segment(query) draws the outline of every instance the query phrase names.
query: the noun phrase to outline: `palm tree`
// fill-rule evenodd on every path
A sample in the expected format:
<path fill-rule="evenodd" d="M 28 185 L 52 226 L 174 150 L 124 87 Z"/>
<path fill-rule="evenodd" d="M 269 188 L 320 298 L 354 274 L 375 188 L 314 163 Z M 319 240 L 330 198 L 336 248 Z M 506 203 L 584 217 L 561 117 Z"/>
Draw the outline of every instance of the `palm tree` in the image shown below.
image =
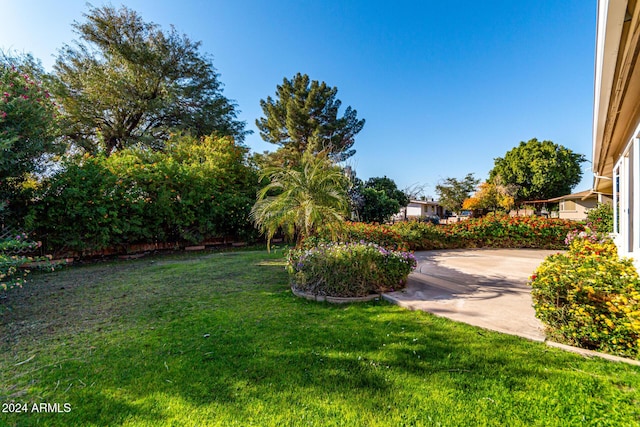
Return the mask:
<path fill-rule="evenodd" d="M 260 230 L 267 235 L 267 244 L 269 250 L 271 240 L 278 229 L 282 228 L 286 236 L 292 240 L 297 237 L 296 243 L 299 246 L 303 239 L 314 234 L 321 228 L 329 229 L 333 236 L 342 223 L 348 210 L 347 185 L 347 178 L 341 169 L 333 164 L 324 156 L 315 156 L 309 153 L 304 153 L 297 168 L 276 167 L 266 168 L 261 175 L 261 179 L 268 178 L 270 183 L 258 192 L 257 200 L 251 211 L 251 218 Z"/>

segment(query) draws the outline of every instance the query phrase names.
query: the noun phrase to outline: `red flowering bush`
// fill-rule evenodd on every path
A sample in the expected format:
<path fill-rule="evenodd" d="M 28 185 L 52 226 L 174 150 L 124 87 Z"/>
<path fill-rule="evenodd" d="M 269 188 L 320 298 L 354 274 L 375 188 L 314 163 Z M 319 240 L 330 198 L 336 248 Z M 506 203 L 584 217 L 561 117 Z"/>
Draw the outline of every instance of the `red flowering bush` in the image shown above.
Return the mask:
<path fill-rule="evenodd" d="M 41 82 L 35 79 L 33 74 L 21 71 L 13 64 L 9 64 L 6 59 L 0 58 L 0 145 L 5 150 L 0 158 L 0 177 L 20 177 L 23 173 L 31 172 L 37 168 L 38 161 L 44 153 L 55 151 L 56 123 L 55 119 L 58 112 L 58 108 L 51 98 L 49 92 L 44 89 Z"/>
<path fill-rule="evenodd" d="M 565 247 L 564 240 L 568 232 L 576 228 L 582 229 L 582 225 L 571 221 L 559 219 L 552 219 L 541 217 L 513 217 L 505 216 L 489 216 L 448 225 L 447 233 L 465 247 L 533 248 L 558 249 Z"/>
<path fill-rule="evenodd" d="M 582 224 L 565 220 L 536 217 L 513 217 L 505 216 L 489 216 L 482 218 L 474 218 L 456 223 L 444 225 L 434 225 L 429 223 L 415 222 L 403 222 L 391 226 L 392 230 L 398 232 L 409 248 L 413 250 L 424 250 L 448 248 L 486 247 L 509 248 L 531 248 L 560 249 L 566 247 L 564 241 L 568 232 L 575 229 L 583 230 Z"/>
<path fill-rule="evenodd" d="M 346 222 L 343 227 L 338 240 L 345 242 L 371 242 L 390 250 L 407 250 L 407 245 L 402 235 L 391 226 L 382 224 L 373 224 L 354 222 Z M 310 247 L 319 242 L 323 242 L 327 243 L 331 241 L 331 237 L 326 231 L 321 233 L 314 239 L 309 239 L 305 246 Z"/>
<path fill-rule="evenodd" d="M 562 249 L 566 248 L 565 239 L 568 233 L 573 230 L 581 231 L 585 229 L 581 223 L 558 219 L 551 219 L 540 217 L 511 217 L 505 216 L 489 216 L 482 218 L 474 218 L 456 223 L 444 225 L 435 225 L 428 222 L 410 221 L 387 225 L 356 223 L 347 222 L 340 240 L 348 242 L 373 242 L 389 249 L 412 250 L 430 250 L 434 249 L 492 247 L 499 248 L 523 248 Z M 319 236 L 321 240 L 330 241 L 329 236 Z"/>

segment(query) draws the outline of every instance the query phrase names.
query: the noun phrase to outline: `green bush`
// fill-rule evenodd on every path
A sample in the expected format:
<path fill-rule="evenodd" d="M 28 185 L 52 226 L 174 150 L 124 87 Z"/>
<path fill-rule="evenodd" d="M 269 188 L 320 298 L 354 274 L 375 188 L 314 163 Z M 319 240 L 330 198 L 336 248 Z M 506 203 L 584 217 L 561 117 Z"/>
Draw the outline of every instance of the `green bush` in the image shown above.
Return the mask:
<path fill-rule="evenodd" d="M 292 287 L 299 290 L 310 294 L 340 297 L 357 297 L 400 289 L 406 285 L 407 276 L 416 265 L 416 261 L 411 253 L 398 251 L 391 251 L 372 243 L 332 243 L 322 244 L 310 249 L 291 250 L 288 254 L 287 269 L 290 275 Z"/>
<path fill-rule="evenodd" d="M 397 234 L 406 247 L 411 250 L 426 250 L 450 248 L 457 247 L 455 243 L 455 239 L 448 234 L 449 225 L 436 225 L 430 222 L 414 221 L 398 222 L 391 227 L 391 231 Z"/>
<path fill-rule="evenodd" d="M 236 144 L 231 138 L 208 137 L 199 139 L 188 136 L 173 136 L 162 153 L 138 149 L 126 149 L 108 156 L 86 156 L 78 162 L 68 162 L 61 172 L 44 182 L 36 203 L 27 219 L 28 225 L 47 243 L 48 249 L 92 250 L 136 243 L 171 242 L 199 242 L 207 238 L 228 236 L 245 239 L 255 233 L 248 218 L 257 188 L 257 173 L 246 162 L 247 148 Z"/>
<path fill-rule="evenodd" d="M 596 208 L 590 209 L 587 213 L 587 221 L 591 228 L 593 228 L 596 232 L 605 233 L 609 233 L 613 232 L 613 208 L 612 204 L 606 203 L 599 203 Z"/>
<path fill-rule="evenodd" d="M 636 358 L 640 357 L 640 279 L 630 259 L 618 259 L 616 246 L 609 240 L 601 241 L 579 237 L 572 239 L 567 254 L 558 254 L 548 257 L 539 267 L 531 278 L 532 294 L 537 317 L 544 322 L 551 338 L 575 346 Z"/>

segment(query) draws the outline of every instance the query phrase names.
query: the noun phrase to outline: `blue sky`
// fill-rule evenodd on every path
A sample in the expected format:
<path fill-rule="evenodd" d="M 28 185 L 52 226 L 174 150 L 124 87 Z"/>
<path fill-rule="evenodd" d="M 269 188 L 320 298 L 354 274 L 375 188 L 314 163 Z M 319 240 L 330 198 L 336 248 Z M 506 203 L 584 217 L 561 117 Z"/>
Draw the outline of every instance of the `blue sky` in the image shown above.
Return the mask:
<path fill-rule="evenodd" d="M 202 41 L 201 52 L 210 54 L 224 84 L 224 94 L 238 103 L 240 116 L 255 133 L 247 137 L 246 143 L 253 151 L 275 150 L 275 146 L 261 141 L 254 122 L 262 113 L 258 101 L 274 94 L 277 84 L 299 72 L 338 88 L 338 98 L 358 111 L 358 117 L 366 119 L 365 127 L 356 138 L 356 155 L 349 161 L 361 179 L 385 175 L 395 180 L 400 189 L 415 184 L 426 185 L 426 194 L 435 195 L 435 184 L 447 177 L 461 178 L 471 171 L 484 180 L 495 160 L 522 141 L 550 139 L 590 158 L 596 13 L 596 0 L 393 1 L 306 0 L 152 1 L 135 0 L 123 3 L 164 28 L 173 25 L 194 40 Z M 59 48 L 75 39 L 71 26 L 73 21 L 82 21 L 88 9 L 84 0 L 1 0 L 0 49 L 32 53 L 49 71 Z M 584 163 L 584 180 L 575 190 L 588 189 L 591 183 L 590 163 Z M 104 3 L 93 0 L 94 7 Z"/>

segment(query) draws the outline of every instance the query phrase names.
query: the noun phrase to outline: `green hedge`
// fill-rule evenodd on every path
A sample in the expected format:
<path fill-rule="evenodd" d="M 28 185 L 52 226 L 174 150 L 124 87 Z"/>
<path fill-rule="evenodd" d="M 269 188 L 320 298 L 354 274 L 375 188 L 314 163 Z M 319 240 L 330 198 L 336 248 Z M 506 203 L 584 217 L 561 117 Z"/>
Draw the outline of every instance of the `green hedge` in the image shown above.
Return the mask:
<path fill-rule="evenodd" d="M 257 175 L 255 170 L 247 165 L 247 148 L 236 144 L 231 138 L 208 137 L 200 139 L 187 136 L 175 136 L 169 141 L 163 153 L 130 148 L 108 156 L 86 156 L 79 161 L 68 162 L 60 172 L 45 181 L 26 222 L 47 245 L 47 249 L 91 250 L 137 243 L 174 242 L 184 241 L 196 243 L 210 237 L 231 236 L 245 238 L 254 233 L 248 215 L 255 198 L 257 187 Z"/>

